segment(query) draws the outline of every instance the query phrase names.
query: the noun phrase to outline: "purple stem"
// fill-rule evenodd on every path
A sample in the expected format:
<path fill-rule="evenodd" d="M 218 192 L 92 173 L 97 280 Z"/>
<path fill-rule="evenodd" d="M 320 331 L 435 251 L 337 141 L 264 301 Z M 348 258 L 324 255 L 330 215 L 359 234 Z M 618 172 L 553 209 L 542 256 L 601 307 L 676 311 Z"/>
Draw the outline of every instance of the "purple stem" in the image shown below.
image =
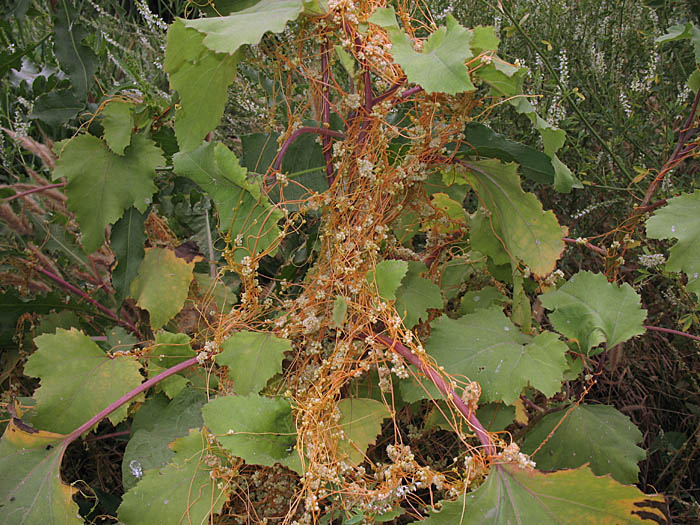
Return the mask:
<path fill-rule="evenodd" d="M 297 137 L 305 133 L 316 133 L 325 136 L 334 137 L 342 140 L 345 139 L 345 135 L 340 132 L 320 127 L 301 127 L 292 133 L 292 134 L 284 143 L 273 166 L 273 168 L 278 172 L 281 168 L 282 162 L 288 148 Z"/>
<path fill-rule="evenodd" d="M 140 338 L 143 337 L 133 322 L 127 319 L 121 319 L 115 312 L 104 306 L 84 292 L 84 291 L 69 283 L 60 277 L 41 267 L 37 266 L 36 265 L 35 270 L 52 280 L 64 288 L 72 292 L 91 304 L 109 316 L 119 324 L 127 328 Z"/>
<path fill-rule="evenodd" d="M 8 202 L 13 200 L 19 198 L 35 193 L 44 191 L 65 186 L 67 184 L 64 182 L 34 188 L 24 191 L 3 199 L 4 202 Z"/>
<path fill-rule="evenodd" d="M 644 328 L 648 330 L 663 332 L 688 338 L 698 341 L 700 341 L 700 337 L 680 331 L 672 329 L 660 327 L 650 326 L 645 325 Z"/>
<path fill-rule="evenodd" d="M 400 97 L 405 99 L 406 98 L 410 97 L 410 96 L 419 92 L 423 90 L 424 89 L 420 86 L 416 86 L 406 90 L 400 94 Z"/>
<path fill-rule="evenodd" d="M 446 398 L 450 399 L 464 416 L 469 424 L 475 432 L 479 440 L 486 450 L 489 455 L 495 455 L 495 448 L 489 435 L 474 413 L 461 398 L 444 380 L 434 369 L 424 363 L 406 347 L 399 342 L 383 335 L 375 335 L 380 341 L 388 346 L 399 354 L 413 365 L 421 370 L 435 385 Z"/>
<path fill-rule="evenodd" d="M 100 421 L 105 417 L 152 386 L 169 377 L 198 363 L 197 358 L 193 357 L 164 371 L 143 383 L 118 399 L 83 424 L 66 437 L 65 442 L 66 445 L 73 441 Z"/>

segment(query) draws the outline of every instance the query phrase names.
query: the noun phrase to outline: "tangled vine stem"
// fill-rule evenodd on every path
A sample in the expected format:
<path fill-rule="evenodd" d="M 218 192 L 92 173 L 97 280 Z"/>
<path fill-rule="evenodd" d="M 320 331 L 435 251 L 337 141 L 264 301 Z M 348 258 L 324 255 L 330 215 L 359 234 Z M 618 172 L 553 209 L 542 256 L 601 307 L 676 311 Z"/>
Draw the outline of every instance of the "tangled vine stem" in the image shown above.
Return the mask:
<path fill-rule="evenodd" d="M 292 133 L 288 139 L 286 139 L 281 148 L 273 167 L 276 171 L 280 171 L 285 154 L 292 143 L 301 135 L 307 133 L 315 133 L 324 136 L 337 138 L 341 140 L 345 139 L 345 135 L 338 131 L 332 130 L 322 127 L 301 127 Z"/>
<path fill-rule="evenodd" d="M 399 342 L 386 336 L 376 334 L 375 337 L 383 343 L 399 354 L 413 365 L 421 370 L 435 385 L 446 398 L 450 399 L 464 416 L 470 426 L 475 432 L 479 440 L 486 450 L 488 455 L 495 456 L 495 447 L 489 434 L 477 418 L 474 412 L 434 369 L 424 363 L 414 354 L 409 349 Z"/>

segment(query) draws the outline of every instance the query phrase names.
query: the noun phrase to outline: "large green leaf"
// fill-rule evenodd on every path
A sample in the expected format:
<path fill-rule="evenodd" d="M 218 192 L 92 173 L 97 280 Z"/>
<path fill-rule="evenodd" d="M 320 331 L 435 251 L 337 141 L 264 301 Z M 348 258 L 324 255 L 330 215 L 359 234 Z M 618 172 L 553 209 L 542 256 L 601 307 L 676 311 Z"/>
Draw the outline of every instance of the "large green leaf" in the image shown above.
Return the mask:
<path fill-rule="evenodd" d="M 222 446 L 248 463 L 269 466 L 279 463 L 297 471 L 301 469 L 296 446 L 297 436 L 289 402 L 283 399 L 263 397 L 256 394 L 250 394 L 246 396 L 228 396 L 216 398 L 203 407 L 202 412 L 207 428 L 213 432 Z"/>
<path fill-rule="evenodd" d="M 587 352 L 602 342 L 606 342 L 608 349 L 644 332 L 642 324 L 646 316 L 646 310 L 642 309 L 639 295 L 625 282 L 621 287 L 608 282 L 604 275 L 584 271 L 576 274 L 557 290 L 551 291 L 540 296 L 541 303 L 547 310 L 556 310 L 548 316 L 554 328 L 563 335 L 576 341 L 583 352 Z"/>
<path fill-rule="evenodd" d="M 24 371 L 27 376 L 40 378 L 41 384 L 34 394 L 36 402 L 32 424 L 39 428 L 62 433 L 70 433 L 94 415 L 140 384 L 143 378 L 139 372 L 140 364 L 133 358 L 121 356 L 111 358 L 86 335 L 77 330 L 56 329 L 56 335 L 44 334 L 33 339 L 38 349 L 28 358 Z M 115 425 L 126 418 L 128 405 L 124 405 L 109 415 L 110 421 Z"/>
<path fill-rule="evenodd" d="M 519 164 L 523 175 L 536 182 L 550 185 L 554 183 L 554 169 L 552 165 L 551 158 L 544 153 L 530 146 L 514 141 L 503 135 L 495 132 L 490 128 L 480 123 L 472 122 L 466 125 L 464 143 L 459 147 L 460 154 L 475 155 L 482 157 L 497 158 L 506 162 L 515 162 Z"/>
<path fill-rule="evenodd" d="M 549 397 L 560 391 L 563 374 L 567 367 L 565 355 L 568 348 L 554 333 L 544 332 L 534 337 L 523 334 L 498 308 L 490 308 L 466 315 L 456 320 L 444 316 L 434 323 L 430 337 L 425 347 L 430 356 L 451 375 L 464 376 L 480 383 L 482 389 L 481 400 L 485 402 L 502 401 L 507 405 L 512 404 L 519 396 L 523 388 L 528 385 L 538 389 Z M 408 402 L 427 397 L 439 398 L 440 394 L 432 383 L 420 386 L 411 381 L 405 381 L 400 384 L 403 397 Z"/>
<path fill-rule="evenodd" d="M 691 22 L 686 22 L 683 24 L 679 24 L 672 26 L 668 29 L 666 34 L 656 38 L 655 42 L 660 43 L 687 39 L 690 40 L 694 48 L 696 63 L 700 64 L 700 27 Z"/>
<path fill-rule="evenodd" d="M 546 275 L 552 272 L 564 248 L 561 229 L 552 211 L 544 212 L 541 204 L 534 194 L 523 192 L 515 163 L 505 164 L 496 159 L 469 162 L 469 171 L 464 175 L 477 193 L 483 206 L 489 211 L 494 231 L 510 256 L 523 262 L 535 275 Z"/>
<path fill-rule="evenodd" d="M 139 269 L 137 277 L 132 281 L 130 289 L 130 296 L 136 299 L 138 306 L 147 310 L 150 314 L 150 324 L 154 330 L 162 327 L 180 311 L 184 305 L 193 277 L 194 261 L 188 263 L 183 259 L 177 257 L 174 251 L 164 248 L 148 248 Z"/>
<path fill-rule="evenodd" d="M 122 479 L 126 491 L 136 485 L 146 471 L 164 466 L 173 458 L 174 452 L 167 446 L 175 439 L 186 435 L 190 429 L 201 428 L 203 421 L 200 408 L 208 401 L 205 391 L 189 387 L 182 390 L 176 397 L 169 401 L 161 394 L 150 398 L 140 408 L 131 427 L 131 436 L 125 449 L 122 464 Z"/>
<path fill-rule="evenodd" d="M 171 524 L 188 523 L 197 524 L 209 522 L 208 517 L 220 511 L 227 499 L 227 494 L 224 488 L 212 474 L 212 467 L 207 465 L 204 458 L 217 457 L 220 461 L 225 462 L 221 454 L 208 443 L 206 434 L 199 430 L 193 430 L 186 436 L 175 441 L 171 447 L 176 453 L 172 461 L 164 467 L 147 471 L 137 485 L 126 493 L 119 508 L 118 515 L 120 521 L 128 525 L 152 525 L 156 523 Z"/>
<path fill-rule="evenodd" d="M 180 101 L 176 111 L 175 126 L 177 140 L 181 151 L 189 151 L 199 146 L 206 135 L 220 123 L 228 97 L 228 88 L 234 79 L 237 65 L 240 59 L 240 54 L 229 55 L 213 53 L 202 44 L 203 35 L 194 30 L 186 28 L 182 20 L 178 19 L 169 28 L 167 38 L 166 56 L 163 66 L 165 71 L 169 73 L 170 87 L 179 93 Z"/>
<path fill-rule="evenodd" d="M 233 334 L 222 343 L 222 351 L 215 357 L 216 363 L 228 367 L 228 375 L 233 381 L 233 390 L 238 394 L 245 395 L 251 393 L 257 393 L 264 388 L 268 380 L 276 374 L 282 372 L 282 362 L 284 358 L 284 353 L 291 350 L 291 342 L 268 333 L 242 331 Z"/>
<path fill-rule="evenodd" d="M 426 272 L 428 267 L 422 262 L 408 261 L 408 270 L 395 294 L 396 298 L 395 307 L 402 319 L 405 326 L 410 329 L 420 320 L 427 321 L 427 315 L 428 309 L 441 309 L 443 305 L 442 295 L 439 287 L 428 279 L 421 277 L 421 273 Z"/>
<path fill-rule="evenodd" d="M 267 250 L 278 240 L 280 231 L 276 224 L 283 215 L 279 209 L 273 208 L 258 181 L 246 179 L 246 169 L 240 166 L 235 155 L 223 144 L 207 143 L 190 152 L 178 153 L 173 159 L 176 173 L 195 181 L 214 201 L 219 215 L 220 229 L 230 234 L 232 240 L 237 247 L 233 253 L 237 261 L 241 261 L 244 256 Z M 270 251 L 270 256 L 277 252 L 275 248 Z"/>
<path fill-rule="evenodd" d="M 89 46 L 83 42 L 92 32 L 81 22 L 79 13 L 69 0 L 60 0 L 55 10 L 56 14 L 54 21 L 54 51 L 63 71 L 69 75 L 73 91 L 80 101 L 84 101 L 93 82 L 93 78 L 99 63 L 98 58 Z"/>
<path fill-rule="evenodd" d="M 59 126 L 74 117 L 85 108 L 85 103 L 78 100 L 75 95 L 69 88 L 64 89 L 59 89 L 43 94 L 36 99 L 30 117 L 32 119 L 37 118 L 52 126 Z"/>
<path fill-rule="evenodd" d="M 249 8 L 221 17 L 214 17 L 183 21 L 186 27 L 194 29 L 205 34 L 204 45 L 210 50 L 231 55 L 237 52 L 241 46 L 248 44 L 257 44 L 265 33 L 270 31 L 276 33 L 282 32 L 289 21 L 296 19 L 303 10 L 304 6 L 301 0 L 261 0 Z"/>
<path fill-rule="evenodd" d="M 442 26 L 425 40 L 421 51 L 416 51 L 412 39 L 397 26 L 393 7 L 376 10 L 371 21 L 386 28 L 389 34 L 392 45 L 391 54 L 406 74 L 408 81 L 419 85 L 428 93 L 441 92 L 451 94 L 476 90 L 469 77 L 469 71 L 465 64 L 466 60 L 472 56 L 470 45 L 473 33 L 461 26 L 451 14 L 447 13 L 446 26 Z"/>
<path fill-rule="evenodd" d="M 377 264 L 374 269 L 367 271 L 366 279 L 372 287 L 376 286 L 377 291 L 380 297 L 386 300 L 392 300 L 396 299 L 396 292 L 408 270 L 408 262 L 399 260 L 385 260 Z"/>
<path fill-rule="evenodd" d="M 121 304 L 123 300 L 129 293 L 131 283 L 138 273 L 138 269 L 145 255 L 145 243 L 146 239 L 145 228 L 146 212 L 140 212 L 133 207 L 127 210 L 122 218 L 117 221 L 111 231 L 110 238 L 110 245 L 114 253 L 117 263 L 111 274 L 112 284 L 115 290 L 115 297 L 117 304 Z"/>
<path fill-rule="evenodd" d="M 78 512 L 78 506 L 73 500 L 73 494 L 78 490 L 61 480 L 60 469 L 62 459 L 67 445 L 63 442 L 63 435 L 40 431 L 31 433 L 18 427 L 12 420 L 8 425 L 0 442 L 0 518 L 0 522 L 8 524 L 55 524 L 76 525 L 84 523 Z"/>
<path fill-rule="evenodd" d="M 620 483 L 633 484 L 638 481 L 638 462 L 646 459 L 646 452 L 635 444 L 642 441 L 642 434 L 629 418 L 611 406 L 601 405 L 580 405 L 569 412 L 565 410 L 546 415 L 527 433 L 522 449 L 524 453 L 531 454 L 546 440 L 546 442 L 533 458 L 541 470 L 555 470 L 567 468 L 575 468 L 588 463 L 592 471 L 597 475 L 611 474 Z"/>
<path fill-rule="evenodd" d="M 441 512 L 432 514 L 420 523 L 427 525 L 497 525 L 526 524 L 549 525 L 630 524 L 668 523 L 661 509 L 664 504 L 663 496 L 648 496 L 639 491 L 636 487 L 623 485 L 608 477 L 595 477 L 587 467 L 547 474 L 506 464 L 495 466 L 483 484 L 476 491 L 451 502 L 444 502 Z"/>
<path fill-rule="evenodd" d="M 149 359 L 149 361 L 154 363 L 161 368 L 170 368 L 192 357 L 194 357 L 195 353 L 190 344 L 190 338 L 187 334 L 181 333 L 173 333 L 162 331 L 156 334 L 155 344 L 150 347 L 146 355 Z"/>
<path fill-rule="evenodd" d="M 81 228 L 83 246 L 88 253 L 95 251 L 103 244 L 105 237 L 105 228 L 114 223 L 122 216 L 125 210 L 133 206 L 143 214 L 157 189 L 153 182 L 156 167 L 166 164 L 161 151 L 153 142 L 142 135 L 134 135 L 130 146 L 126 148 L 123 156 L 117 155 L 111 151 L 103 141 L 91 135 L 84 134 L 76 137 L 65 144 L 57 161 L 53 176 L 54 181 L 64 176 L 67 180 L 65 191 L 68 198 L 68 208 L 76 214 L 76 218 Z"/>
<path fill-rule="evenodd" d="M 102 112 L 103 119 L 102 123 L 104 130 L 104 140 L 112 151 L 119 155 L 123 155 L 125 148 L 130 144 L 133 125 L 133 118 L 131 110 L 132 104 L 117 100 L 108 103 L 104 108 Z"/>
<path fill-rule="evenodd" d="M 652 217 L 647 220 L 646 225 L 647 236 L 654 239 L 678 239 L 678 242 L 671 247 L 669 260 L 664 268 L 668 271 L 687 273 L 688 279 L 687 289 L 700 297 L 700 281 L 698 277 L 700 273 L 700 215 L 698 211 L 700 204 L 700 190 L 696 190 L 691 194 L 685 194 L 668 200 L 667 205 L 656 211 Z"/>
<path fill-rule="evenodd" d="M 385 404 L 374 399 L 352 398 L 345 398 L 338 401 L 338 408 L 341 414 L 338 424 L 345 436 L 338 442 L 338 453 L 347 455 L 350 462 L 357 465 L 364 461 L 366 448 L 374 442 L 382 427 L 382 421 L 391 415 Z"/>

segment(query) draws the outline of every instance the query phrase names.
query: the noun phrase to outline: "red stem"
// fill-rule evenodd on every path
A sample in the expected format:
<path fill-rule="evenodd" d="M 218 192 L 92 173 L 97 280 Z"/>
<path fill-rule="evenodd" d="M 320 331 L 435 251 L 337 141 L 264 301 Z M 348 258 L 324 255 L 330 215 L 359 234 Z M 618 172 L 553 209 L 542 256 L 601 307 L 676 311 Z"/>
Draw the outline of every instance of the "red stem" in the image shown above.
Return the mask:
<path fill-rule="evenodd" d="M 424 363 L 406 347 L 399 342 L 383 335 L 375 335 L 380 341 L 388 346 L 413 365 L 421 370 L 435 385 L 445 397 L 453 402 L 459 411 L 463 414 L 471 428 L 474 430 L 479 440 L 486 450 L 489 455 L 495 455 L 495 448 L 489 434 L 485 429 L 476 416 L 474 412 L 434 369 Z"/>
<path fill-rule="evenodd" d="M 589 249 L 603 256 L 607 256 L 608 254 L 606 250 L 586 241 L 584 245 Z M 565 237 L 561 239 L 566 243 L 573 244 L 580 244 L 577 240 Z"/>
<path fill-rule="evenodd" d="M 103 440 L 111 438 L 129 435 L 131 432 L 131 430 L 122 431 L 114 432 L 97 436 L 91 436 L 87 438 L 87 441 L 94 441 Z"/>
<path fill-rule="evenodd" d="M 401 93 L 400 97 L 403 98 L 407 98 L 414 94 L 415 94 L 423 90 L 424 89 L 420 86 L 415 86 L 415 87 L 407 89 L 407 90 Z"/>
<path fill-rule="evenodd" d="M 672 329 L 660 327 L 650 326 L 645 325 L 644 328 L 648 330 L 662 332 L 680 336 L 692 339 L 700 342 L 700 337 L 680 331 Z"/>
<path fill-rule="evenodd" d="M 34 188 L 24 191 L 3 199 L 4 202 L 8 202 L 16 199 L 24 197 L 31 194 L 65 186 L 67 184 L 64 182 Z"/>
<path fill-rule="evenodd" d="M 284 143 L 273 166 L 273 168 L 278 172 L 281 168 L 282 162 L 288 148 L 297 137 L 305 133 L 316 133 L 325 136 L 334 137 L 343 140 L 346 136 L 340 132 L 320 127 L 301 127 L 292 133 L 292 134 Z"/>
<path fill-rule="evenodd" d="M 193 357 L 164 371 L 143 383 L 118 399 L 83 424 L 66 437 L 65 442 L 67 444 L 71 442 L 90 429 L 105 417 L 152 386 L 169 377 L 198 363 L 197 357 Z"/>
<path fill-rule="evenodd" d="M 45 269 L 37 265 L 34 269 L 59 285 L 77 295 L 97 308 L 121 325 L 130 330 L 140 338 L 144 338 L 133 322 L 129 320 L 120 318 L 115 312 L 104 306 L 84 292 L 84 291 L 69 283 L 60 277 Z"/>

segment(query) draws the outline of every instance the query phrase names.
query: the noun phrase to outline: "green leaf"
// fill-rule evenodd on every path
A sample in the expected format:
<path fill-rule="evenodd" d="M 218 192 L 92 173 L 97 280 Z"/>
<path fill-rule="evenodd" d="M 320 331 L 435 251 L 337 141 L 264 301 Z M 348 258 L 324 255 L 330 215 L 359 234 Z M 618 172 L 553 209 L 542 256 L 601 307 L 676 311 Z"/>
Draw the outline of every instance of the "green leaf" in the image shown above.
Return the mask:
<path fill-rule="evenodd" d="M 452 15 L 447 13 L 446 26 L 442 26 L 425 40 L 422 52 L 415 51 L 412 39 L 401 30 L 389 28 L 389 33 L 392 44 L 391 52 L 395 60 L 403 69 L 409 82 L 418 84 L 428 93 L 440 92 L 450 94 L 476 90 L 469 77 L 469 72 L 464 61 L 472 56 L 469 46 L 473 33 L 462 27 Z"/>
<path fill-rule="evenodd" d="M 642 324 L 646 316 L 646 310 L 642 310 L 640 297 L 629 284 L 625 283 L 620 287 L 613 283 L 609 283 L 604 275 L 584 271 L 576 274 L 557 290 L 551 291 L 540 296 L 541 303 L 547 310 L 556 310 L 549 317 L 551 323 L 558 332 L 577 342 L 582 352 L 587 353 L 594 347 L 603 342 L 610 348 L 644 332 Z"/>
<path fill-rule="evenodd" d="M 599 405 L 580 405 L 569 413 L 565 410 L 546 415 L 527 433 L 522 448 L 523 453 L 531 454 L 546 440 L 546 442 L 533 458 L 541 470 L 557 470 L 567 468 L 575 468 L 588 463 L 594 474 L 599 475 L 609 474 L 620 483 L 631 484 L 637 483 L 639 470 L 638 463 L 646 458 L 646 452 L 634 444 L 641 442 L 643 438 L 641 433 L 629 418 L 611 406 Z"/>
<path fill-rule="evenodd" d="M 167 446 L 177 438 L 187 435 L 189 430 L 201 428 L 203 421 L 200 408 L 208 401 L 204 391 L 189 387 L 184 389 L 169 402 L 162 394 L 149 398 L 140 408 L 131 427 L 131 436 L 125 449 L 122 464 L 122 477 L 124 488 L 128 490 L 136 485 L 146 471 L 165 466 L 176 454 Z"/>
<path fill-rule="evenodd" d="M 384 28 L 389 28 L 398 29 L 399 27 L 396 20 L 396 14 L 393 6 L 385 8 L 377 8 L 369 19 L 368 22 L 369 22 Z"/>
<path fill-rule="evenodd" d="M 492 26 L 484 26 L 478 25 L 473 30 L 473 35 L 470 44 L 472 52 L 477 56 L 486 51 L 497 51 L 501 39 L 497 36 L 496 29 Z"/>
<path fill-rule="evenodd" d="M 691 194 L 685 194 L 668 200 L 667 205 L 656 211 L 652 217 L 647 220 L 646 225 L 647 236 L 654 239 L 678 239 L 678 242 L 671 247 L 665 269 L 672 272 L 684 272 L 688 277 L 687 289 L 700 297 L 700 281 L 698 277 L 700 273 L 700 217 L 698 213 L 698 206 L 700 202 L 700 190 L 696 190 Z"/>
<path fill-rule="evenodd" d="M 53 174 L 53 181 L 64 177 L 68 180 L 65 189 L 68 200 L 68 208 L 76 214 L 76 218 L 81 228 L 83 246 L 88 253 L 96 251 L 103 244 L 105 237 L 105 228 L 114 223 L 123 215 L 124 211 L 133 206 L 141 212 L 145 212 L 157 188 L 153 182 L 156 167 L 165 164 L 162 153 L 153 142 L 142 135 L 133 136 L 131 145 L 126 149 L 123 157 L 111 152 L 103 141 L 91 135 L 82 134 L 64 144 Z"/>
<path fill-rule="evenodd" d="M 289 402 L 283 399 L 263 397 L 256 394 L 250 394 L 246 396 L 228 396 L 216 398 L 203 407 L 202 411 L 205 424 L 216 436 L 221 445 L 234 455 L 243 458 L 247 463 L 270 466 L 279 463 L 299 472 L 301 467 L 296 449 L 297 436 Z"/>
<path fill-rule="evenodd" d="M 560 391 L 563 373 L 567 367 L 565 356 L 568 348 L 554 333 L 544 332 L 534 337 L 522 334 L 498 308 L 477 311 L 455 320 L 444 316 L 434 323 L 429 340 L 425 346 L 427 352 L 451 375 L 464 376 L 480 383 L 482 390 L 481 400 L 485 402 L 502 401 L 507 405 L 512 404 L 519 396 L 523 388 L 529 385 L 539 390 L 549 397 Z M 440 394 L 432 383 L 424 382 L 425 389 L 411 381 L 405 381 L 400 384 L 404 399 L 409 402 L 428 397 L 439 398 Z"/>
<path fill-rule="evenodd" d="M 382 427 L 382 421 L 392 415 L 384 404 L 373 399 L 351 398 L 343 398 L 338 403 L 338 408 L 341 414 L 338 425 L 345 435 L 338 443 L 338 451 L 341 455 L 345 454 L 351 463 L 358 465 L 364 461 L 366 448 L 374 442 Z"/>
<path fill-rule="evenodd" d="M 166 56 L 163 67 L 169 75 L 171 89 L 176 90 L 180 97 L 180 103 L 176 111 L 175 128 L 180 151 L 190 151 L 199 146 L 206 135 L 220 123 L 228 97 L 228 88 L 234 79 L 237 65 L 240 59 L 240 54 L 229 55 L 213 53 L 202 44 L 203 35 L 191 29 L 187 29 L 181 19 L 177 19 L 169 28 L 167 38 Z"/>
<path fill-rule="evenodd" d="M 265 33 L 269 32 L 278 33 L 282 32 L 289 21 L 296 19 L 303 10 L 303 4 L 301 0 L 261 0 L 254 5 L 248 8 L 223 17 L 202 18 L 193 20 L 183 20 L 185 26 L 206 34 L 203 43 L 209 49 L 216 52 L 232 55 L 238 51 L 240 47 L 246 44 L 256 45 Z"/>
<path fill-rule="evenodd" d="M 116 100 L 108 103 L 104 108 L 102 112 L 103 119 L 102 123 L 104 130 L 104 140 L 112 151 L 119 155 L 123 155 L 125 148 L 131 143 L 131 134 L 134 124 L 131 110 L 132 104 Z"/>
<path fill-rule="evenodd" d="M 133 207 L 127 210 L 123 217 L 116 222 L 111 231 L 110 238 L 110 244 L 116 259 L 116 266 L 111 273 L 112 283 L 115 290 L 115 298 L 119 306 L 123 300 L 129 293 L 130 285 L 137 274 L 139 266 L 143 260 L 145 253 L 145 243 L 146 239 L 145 228 L 145 223 L 147 212 L 142 213 Z"/>
<path fill-rule="evenodd" d="M 60 472 L 61 462 L 67 445 L 62 441 L 65 436 L 42 431 L 30 433 L 18 427 L 14 421 L 10 421 L 0 441 L 0 516 L 1 523 L 14 524 L 47 524 L 60 523 L 68 525 L 77 525 L 85 522 L 79 517 L 78 506 L 73 500 L 73 496 L 78 490 L 62 482 Z"/>
<path fill-rule="evenodd" d="M 292 349 L 291 341 L 276 337 L 270 333 L 242 331 L 233 334 L 222 343 L 222 350 L 214 359 L 220 365 L 228 367 L 228 376 L 233 382 L 233 389 L 235 393 L 242 395 L 260 392 L 274 375 L 282 372 L 282 362 L 284 358 L 284 353 Z"/>
<path fill-rule="evenodd" d="M 84 101 L 93 82 L 95 72 L 99 64 L 98 58 L 89 46 L 82 42 L 92 33 L 80 22 L 80 14 L 74 6 L 69 4 L 69 0 L 61 0 L 57 7 L 54 22 L 54 52 L 62 69 L 70 78 L 73 91 L 79 101 Z"/>
<path fill-rule="evenodd" d="M 34 394 L 36 402 L 32 424 L 39 428 L 62 433 L 70 433 L 94 415 L 140 384 L 143 378 L 139 372 L 140 364 L 133 358 L 121 356 L 111 358 L 86 335 L 75 329 L 68 330 L 58 329 L 55 335 L 44 334 L 34 339 L 37 349 L 28 359 L 24 371 L 27 376 L 40 378 L 41 384 Z M 114 425 L 126 418 L 128 403 L 107 416 Z"/>
<path fill-rule="evenodd" d="M 179 439 L 173 443 L 171 448 L 176 452 L 172 462 L 161 468 L 147 471 L 140 482 L 125 494 L 118 511 L 119 520 L 130 525 L 151 525 L 155 523 L 206 523 L 211 515 L 220 511 L 227 499 L 227 492 L 217 486 L 218 481 L 212 474 L 212 467 L 206 465 L 205 458 L 209 456 L 217 456 L 225 464 L 225 460 L 222 455 L 208 443 L 206 434 L 198 430 L 193 430 L 185 437 Z"/>
<path fill-rule="evenodd" d="M 479 290 L 467 292 L 462 298 L 459 311 L 461 315 L 474 313 L 478 310 L 491 308 L 493 306 L 499 306 L 507 301 L 507 297 L 504 295 L 493 286 L 487 286 Z"/>
<path fill-rule="evenodd" d="M 408 261 L 408 270 L 401 282 L 400 287 L 395 291 L 396 299 L 395 308 L 401 317 L 405 326 L 410 329 L 418 323 L 420 319 L 427 321 L 428 309 L 441 309 L 443 305 L 442 295 L 438 286 L 428 279 L 421 277 L 421 273 L 428 272 L 425 264 L 421 262 Z"/>
<path fill-rule="evenodd" d="M 77 115 L 81 111 L 85 108 L 85 104 L 77 99 L 70 89 L 62 89 L 43 94 L 36 99 L 31 113 L 29 116 L 33 119 L 39 119 L 51 126 L 60 126 Z"/>
<path fill-rule="evenodd" d="M 136 299 L 138 306 L 147 310 L 150 314 L 150 325 L 155 330 L 161 328 L 183 308 L 193 277 L 194 261 L 188 263 L 184 259 L 177 257 L 174 251 L 164 248 L 147 248 L 144 259 L 139 267 L 137 278 L 132 281 L 130 289 L 130 296 Z"/>
<path fill-rule="evenodd" d="M 481 208 L 471 216 L 469 222 L 469 233 L 471 245 L 474 250 L 489 257 L 494 264 L 499 266 L 504 264 L 510 266 L 511 259 L 498 237 L 494 235 L 494 231 L 485 209 Z"/>
<path fill-rule="evenodd" d="M 246 178 L 246 169 L 241 167 L 235 155 L 223 144 L 206 143 L 192 152 L 178 153 L 173 158 L 175 173 L 190 179 L 199 185 L 214 201 L 219 215 L 220 228 L 224 232 L 228 232 L 238 247 L 233 250 L 235 259 L 240 262 L 244 256 L 269 250 L 269 255 L 276 254 L 276 243 L 281 233 L 276 223 L 284 216 L 279 209 L 273 208 L 258 181 L 251 181 Z"/>
<path fill-rule="evenodd" d="M 497 158 L 505 162 L 515 162 L 519 164 L 524 177 L 539 183 L 550 184 L 554 183 L 555 174 L 551 159 L 548 155 L 524 144 L 514 141 L 503 135 L 495 132 L 490 128 L 480 123 L 471 122 L 465 126 L 465 139 L 459 150 L 460 154 L 473 155 L 491 158 Z"/>
<path fill-rule="evenodd" d="M 700 64 L 700 28 L 691 22 L 687 22 L 683 24 L 674 25 L 667 30 L 667 33 L 655 39 L 656 44 L 657 43 L 689 39 L 694 48 L 696 63 Z"/>
<path fill-rule="evenodd" d="M 333 326 L 339 329 L 343 327 L 345 321 L 347 310 L 347 303 L 344 297 L 340 296 L 337 296 L 334 302 L 333 312 L 332 316 L 333 320 Z"/>
<path fill-rule="evenodd" d="M 150 362 L 154 363 L 158 366 L 165 369 L 170 368 L 196 355 L 190 344 L 190 338 L 187 334 L 181 333 L 176 334 L 164 331 L 156 333 L 155 344 L 151 346 L 146 354 Z"/>
<path fill-rule="evenodd" d="M 544 212 L 541 204 L 534 194 L 524 192 L 521 187 L 516 164 L 504 164 L 495 159 L 469 162 L 469 171 L 464 175 L 479 196 L 482 203 L 490 214 L 493 229 L 502 244 L 511 257 L 521 261 L 530 268 L 533 274 L 543 276 L 552 272 L 564 248 L 561 229 L 553 212 Z"/>
<path fill-rule="evenodd" d="M 662 510 L 664 500 L 662 496 L 645 495 L 635 487 L 622 485 L 608 477 L 595 477 L 587 467 L 547 474 L 506 464 L 495 466 L 483 484 L 475 491 L 452 502 L 443 502 L 441 512 L 432 514 L 420 523 L 427 525 L 480 525 L 487 523 L 494 525 L 508 525 L 516 523 L 544 525 L 586 525 L 594 523 L 627 524 L 647 524 L 649 520 L 661 523 L 667 523 Z"/>
<path fill-rule="evenodd" d="M 395 294 L 408 270 L 408 262 L 399 260 L 386 260 L 376 264 L 375 269 L 367 271 L 366 278 L 372 287 L 376 286 L 377 292 L 382 299 L 389 300 L 397 299 Z"/>

